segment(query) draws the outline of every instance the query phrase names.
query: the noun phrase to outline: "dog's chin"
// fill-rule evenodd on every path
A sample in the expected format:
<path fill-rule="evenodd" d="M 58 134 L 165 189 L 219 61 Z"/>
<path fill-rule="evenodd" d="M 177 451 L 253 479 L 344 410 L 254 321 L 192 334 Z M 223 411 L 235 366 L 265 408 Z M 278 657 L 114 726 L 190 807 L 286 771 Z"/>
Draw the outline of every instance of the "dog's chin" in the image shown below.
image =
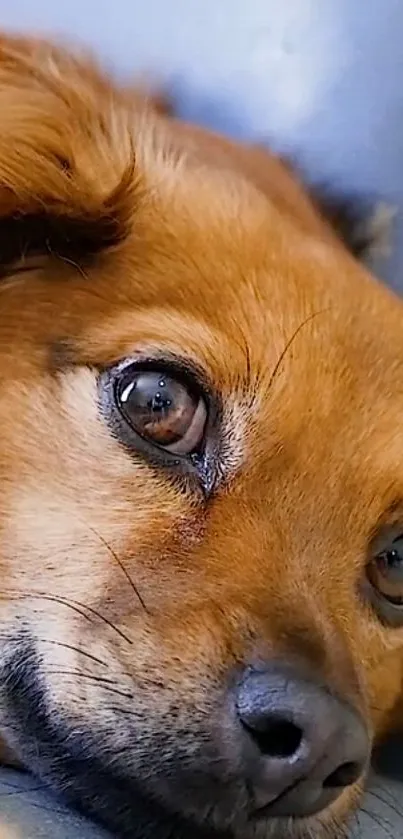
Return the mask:
<path fill-rule="evenodd" d="M 195 815 L 195 819 L 188 818 L 179 812 L 173 812 L 159 803 L 144 796 L 132 784 L 127 790 L 127 794 L 122 793 L 121 784 L 117 795 L 109 788 L 103 800 L 99 796 L 95 790 L 89 802 L 87 789 L 85 796 L 86 802 L 84 806 L 78 786 L 70 801 L 75 807 L 86 815 L 90 815 L 111 831 L 112 835 L 125 839 L 313 839 L 346 839 L 349 822 L 348 815 L 341 816 L 324 811 L 315 817 L 295 819 L 249 816 L 240 815 L 231 826 L 218 827 L 214 818 L 210 821 L 209 816 L 203 811 Z"/>
<path fill-rule="evenodd" d="M 178 814 L 174 815 L 161 809 L 153 802 L 137 801 L 137 809 L 132 803 L 133 811 L 127 819 L 115 818 L 109 809 L 107 816 L 95 816 L 116 836 L 126 839 L 313 839 L 347 839 L 348 821 L 330 818 L 325 812 L 314 818 L 304 819 L 288 819 L 266 818 L 253 819 L 234 825 L 233 829 L 223 830 L 216 829 L 207 822 L 203 825 L 197 824 L 182 817 Z"/>
<path fill-rule="evenodd" d="M 127 777 L 126 766 L 112 765 L 96 747 L 90 731 L 77 737 L 77 732 L 66 727 L 62 741 L 55 739 L 52 748 L 49 737 L 43 739 L 37 752 L 44 754 L 44 759 L 33 756 L 34 744 L 31 740 L 31 754 L 26 753 L 27 740 L 22 744 L 27 764 L 70 806 L 101 824 L 119 839 L 313 839 L 345 839 L 352 801 L 350 797 L 346 807 L 339 801 L 330 809 L 310 817 L 298 819 L 275 818 L 263 813 L 251 813 L 236 806 L 233 817 L 225 807 L 226 815 L 223 819 L 219 800 L 212 801 L 209 809 L 204 789 L 198 790 L 192 785 L 183 788 L 182 809 L 178 804 L 178 796 L 176 788 L 170 801 L 169 789 L 172 778 L 166 778 L 164 801 L 152 796 L 139 779 Z M 44 734 L 43 718 L 33 708 L 31 720 L 39 723 L 42 738 Z M 49 731 L 56 733 L 51 725 Z"/>
<path fill-rule="evenodd" d="M 34 738 L 27 737 L 20 741 L 20 750 L 23 761 L 61 797 L 63 802 L 73 807 L 84 815 L 97 821 L 121 839 L 313 839 L 338 839 L 346 836 L 345 828 L 351 808 L 351 798 L 347 808 L 336 802 L 332 809 L 307 818 L 296 819 L 274 818 L 269 815 L 248 812 L 236 807 L 233 817 L 227 810 L 223 819 L 219 800 L 211 801 L 211 808 L 207 806 L 205 791 L 195 789 L 193 785 L 183 788 L 183 810 L 179 805 L 176 788 L 171 801 L 169 794 L 171 778 L 165 778 L 165 793 L 163 801 L 142 788 L 142 780 L 127 777 L 126 768 L 118 762 L 113 766 L 96 747 L 95 740 L 89 731 L 78 733 L 66 726 L 63 733 L 63 742 L 56 737 L 52 745 L 51 738 L 57 731 L 53 723 L 45 723 L 40 711 L 32 707 L 30 722 L 39 729 L 41 740 L 34 755 Z"/>
<path fill-rule="evenodd" d="M 352 812 L 351 807 L 338 812 L 333 809 L 308 818 L 274 818 L 267 815 L 239 815 L 229 827 L 218 827 L 214 818 L 210 821 L 207 813 L 201 812 L 192 820 L 179 813 L 173 813 L 151 800 L 138 795 L 134 796 L 132 787 L 130 802 L 127 802 L 127 811 L 124 817 L 122 809 L 119 816 L 108 795 L 102 814 L 97 807 L 92 814 L 114 833 L 124 839 L 186 839 L 313 839 L 347 839 Z"/>
<path fill-rule="evenodd" d="M 131 753 L 135 752 L 132 736 L 130 749 L 117 748 L 113 735 L 103 736 L 94 725 L 67 718 L 64 712 L 49 708 L 47 687 L 41 676 L 38 656 L 32 639 L 18 637 L 5 648 L 0 676 L 1 692 L 1 730 L 21 761 L 51 787 L 67 803 L 103 824 L 119 839 L 218 839 L 312 839 L 334 839 L 344 835 L 343 826 L 354 803 L 354 789 L 344 792 L 329 810 L 308 818 L 298 819 L 272 818 L 269 813 L 251 810 L 249 797 L 245 791 L 237 790 L 227 777 L 221 781 L 211 777 L 205 767 L 190 771 L 179 760 L 176 772 L 174 760 L 169 771 L 161 765 L 158 750 L 150 744 L 149 767 L 136 772 L 131 765 Z"/>

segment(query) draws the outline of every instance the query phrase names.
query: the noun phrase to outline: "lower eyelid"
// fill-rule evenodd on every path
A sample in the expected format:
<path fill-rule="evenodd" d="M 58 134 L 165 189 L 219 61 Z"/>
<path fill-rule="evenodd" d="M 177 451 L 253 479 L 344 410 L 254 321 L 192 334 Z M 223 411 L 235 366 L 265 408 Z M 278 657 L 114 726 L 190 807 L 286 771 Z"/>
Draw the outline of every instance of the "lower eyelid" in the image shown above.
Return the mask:
<path fill-rule="evenodd" d="M 381 623 L 385 628 L 394 629 L 403 629 L 403 606 L 391 603 L 383 596 L 366 577 L 359 587 L 359 594 L 367 608 L 369 607 L 375 619 Z"/>

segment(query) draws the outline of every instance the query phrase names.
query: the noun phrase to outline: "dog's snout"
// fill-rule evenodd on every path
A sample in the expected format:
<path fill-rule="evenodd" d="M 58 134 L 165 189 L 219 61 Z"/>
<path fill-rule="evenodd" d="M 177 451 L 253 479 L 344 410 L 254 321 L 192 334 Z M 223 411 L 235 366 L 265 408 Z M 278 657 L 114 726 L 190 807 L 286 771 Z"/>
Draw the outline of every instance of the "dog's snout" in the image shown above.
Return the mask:
<path fill-rule="evenodd" d="M 331 694 L 325 687 L 302 677 L 288 666 L 272 665 L 262 670 L 247 669 L 237 688 L 236 707 L 244 738 L 248 780 L 257 814 L 264 809 L 268 815 L 300 817 L 313 814 L 325 808 L 340 795 L 345 788 L 355 783 L 364 772 L 368 760 L 370 745 L 367 730 L 359 715 L 348 705 Z"/>

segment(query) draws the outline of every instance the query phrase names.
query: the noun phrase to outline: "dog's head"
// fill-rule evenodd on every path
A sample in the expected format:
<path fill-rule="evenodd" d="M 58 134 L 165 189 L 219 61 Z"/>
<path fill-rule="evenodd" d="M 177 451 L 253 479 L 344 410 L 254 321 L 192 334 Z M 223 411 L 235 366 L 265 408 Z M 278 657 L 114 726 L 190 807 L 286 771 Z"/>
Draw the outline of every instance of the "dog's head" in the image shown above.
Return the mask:
<path fill-rule="evenodd" d="M 171 121 L 127 89 L 113 87 L 90 62 L 41 43 L 4 39 L 0 47 L 0 502 L 1 624 L 0 718 L 3 737 L 22 761 L 124 837 L 298 837 L 331 835 L 354 806 L 366 769 L 374 733 L 382 732 L 396 710 L 400 690 L 403 638 L 403 316 L 401 303 L 375 282 L 343 248 L 283 165 L 263 152 L 240 148 Z"/>

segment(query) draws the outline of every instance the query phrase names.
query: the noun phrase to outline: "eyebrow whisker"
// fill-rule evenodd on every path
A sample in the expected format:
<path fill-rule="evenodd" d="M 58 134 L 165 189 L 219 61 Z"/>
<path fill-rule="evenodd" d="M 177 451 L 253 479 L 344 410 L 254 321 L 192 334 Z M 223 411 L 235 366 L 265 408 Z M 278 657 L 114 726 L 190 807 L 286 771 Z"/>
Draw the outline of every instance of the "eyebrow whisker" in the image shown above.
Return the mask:
<path fill-rule="evenodd" d="M 330 307 L 313 313 L 312 313 L 303 320 L 291 335 L 280 355 L 275 365 L 270 378 L 268 386 L 268 390 L 270 390 L 282 364 L 291 346 L 302 329 L 315 318 L 330 311 Z"/>

